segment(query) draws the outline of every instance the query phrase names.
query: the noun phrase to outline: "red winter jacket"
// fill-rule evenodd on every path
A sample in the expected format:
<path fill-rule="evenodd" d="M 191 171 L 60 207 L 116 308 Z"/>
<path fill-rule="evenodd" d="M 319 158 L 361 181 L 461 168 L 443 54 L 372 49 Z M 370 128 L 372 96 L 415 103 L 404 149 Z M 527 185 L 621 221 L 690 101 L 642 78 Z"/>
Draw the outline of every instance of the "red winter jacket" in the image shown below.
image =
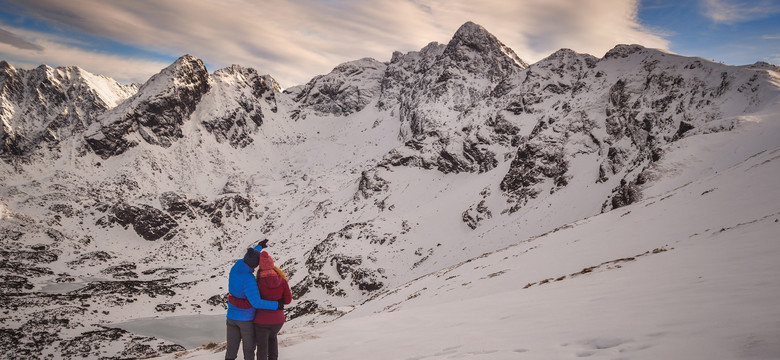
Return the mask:
<path fill-rule="evenodd" d="M 262 299 L 274 301 L 283 300 L 284 304 L 290 304 L 292 297 L 290 288 L 288 282 L 279 276 L 267 276 L 256 279 L 259 290 Z M 280 324 L 285 322 L 284 310 L 274 310 L 256 309 L 254 323 L 261 324 Z M 232 304 L 242 308 L 250 308 L 252 307 L 248 300 L 236 298 L 229 295 L 229 302 Z"/>

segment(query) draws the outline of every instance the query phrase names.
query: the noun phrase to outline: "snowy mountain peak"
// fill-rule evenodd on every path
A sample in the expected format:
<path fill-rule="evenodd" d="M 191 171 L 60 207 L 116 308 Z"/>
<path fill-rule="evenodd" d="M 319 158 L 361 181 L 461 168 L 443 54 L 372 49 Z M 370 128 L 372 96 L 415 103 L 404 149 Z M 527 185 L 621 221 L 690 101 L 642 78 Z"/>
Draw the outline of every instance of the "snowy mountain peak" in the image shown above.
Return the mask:
<path fill-rule="evenodd" d="M 206 85 L 209 76 L 204 64 L 200 59 L 190 55 L 184 55 L 152 77 L 140 87 L 138 96 L 143 97 L 143 93 L 156 93 L 172 86 L 181 86 L 196 87 Z"/>
<path fill-rule="evenodd" d="M 58 149 L 60 141 L 80 133 L 97 119 L 99 115 L 135 93 L 136 89 L 135 85 L 124 85 L 104 76 L 92 74 L 76 66 L 53 68 L 44 64 L 30 70 L 16 69 L 4 61 L 0 65 L 0 115 L 4 126 L 0 133 L 4 146 L 0 151 L 0 155 L 29 156 L 32 152 L 54 150 Z M 52 156 L 59 157 L 58 151 L 53 151 Z"/>
<path fill-rule="evenodd" d="M 170 65 L 166 68 L 180 68 L 184 69 L 205 68 L 205 67 L 201 59 L 189 54 L 184 54 L 176 60 Z"/>
<path fill-rule="evenodd" d="M 263 123 L 266 114 L 277 112 L 277 98 L 281 91 L 279 84 L 269 75 L 260 75 L 255 69 L 234 65 L 215 71 L 213 75 L 209 92 L 205 95 L 199 104 L 196 112 L 192 116 L 221 143 L 226 142 L 236 148 L 243 148 L 254 142 L 253 137 Z"/>
<path fill-rule="evenodd" d="M 246 81 L 250 79 L 255 79 L 262 84 L 263 87 L 274 92 L 281 92 L 281 87 L 275 79 L 270 74 L 262 75 L 255 69 L 234 64 L 229 67 L 217 70 L 213 74 L 214 77 L 233 77 L 238 81 Z"/>
<path fill-rule="evenodd" d="M 347 115 L 361 110 L 379 96 L 383 79 L 388 65 L 371 58 L 364 58 L 359 60 L 352 61 L 341 64 L 332 70 L 329 74 L 315 77 L 303 87 L 297 89 L 294 100 L 304 107 L 313 109 L 315 113 L 322 114 Z M 300 118 L 305 118 L 306 114 L 302 114 Z M 297 114 L 294 118 L 298 118 Z"/>
<path fill-rule="evenodd" d="M 476 56 L 493 63 L 494 67 L 497 67 L 505 72 L 527 68 L 528 64 L 518 57 L 510 48 L 505 45 L 483 27 L 472 22 L 465 22 L 456 32 L 445 50 L 445 54 L 457 62 L 469 62 L 475 60 Z M 510 64 L 506 64 L 505 58 L 508 58 Z M 519 69 L 511 69 L 513 65 Z"/>
<path fill-rule="evenodd" d="M 13 66 L 11 64 L 4 60 L 0 60 L 0 71 L 4 71 L 3 72 L 7 71 L 11 71 L 15 70 Z"/>
<path fill-rule="evenodd" d="M 591 55 L 585 54 L 581 54 L 567 48 L 562 48 L 540 61 L 540 62 L 549 61 L 555 59 L 566 62 L 573 60 L 571 59 L 582 57 L 582 56 L 591 57 L 595 60 L 599 60 Z"/>
<path fill-rule="evenodd" d="M 8 86 L 12 86 L 13 82 L 16 77 L 17 71 L 12 65 L 5 61 L 0 61 L 0 88 Z"/>
<path fill-rule="evenodd" d="M 775 65 L 767 62 L 761 61 L 760 61 L 748 66 L 749 68 L 758 69 L 768 70 L 770 71 L 779 72 L 780 74 L 780 66 Z"/>
<path fill-rule="evenodd" d="M 636 53 L 644 51 L 649 50 L 649 49 L 641 45 L 633 44 L 619 44 L 611 49 L 604 55 L 604 59 L 611 59 L 624 58 Z"/>
<path fill-rule="evenodd" d="M 184 55 L 143 84 L 134 96 L 100 118 L 100 122 L 92 125 L 86 134 L 86 140 L 93 151 L 104 159 L 114 155 L 120 154 L 142 142 L 167 147 L 183 136 L 181 126 L 195 109 L 201 98 L 209 89 L 209 75 L 202 61 L 190 55 Z"/>

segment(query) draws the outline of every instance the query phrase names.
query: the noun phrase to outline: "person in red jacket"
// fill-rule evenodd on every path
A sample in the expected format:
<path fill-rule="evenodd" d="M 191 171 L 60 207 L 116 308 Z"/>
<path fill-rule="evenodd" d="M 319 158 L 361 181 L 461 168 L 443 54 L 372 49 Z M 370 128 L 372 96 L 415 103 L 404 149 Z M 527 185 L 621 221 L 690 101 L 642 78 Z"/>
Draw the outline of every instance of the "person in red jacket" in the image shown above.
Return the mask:
<path fill-rule="evenodd" d="M 277 336 L 285 321 L 284 310 L 274 310 L 256 309 L 254 323 L 258 360 L 278 360 L 278 343 Z M 256 278 L 259 291 L 262 299 L 274 301 L 282 301 L 285 305 L 290 303 L 292 299 L 291 291 L 286 276 L 282 270 L 275 266 L 272 257 L 266 252 L 261 252 Z M 252 306 L 248 301 L 229 296 L 229 303 L 242 308 L 248 308 Z"/>

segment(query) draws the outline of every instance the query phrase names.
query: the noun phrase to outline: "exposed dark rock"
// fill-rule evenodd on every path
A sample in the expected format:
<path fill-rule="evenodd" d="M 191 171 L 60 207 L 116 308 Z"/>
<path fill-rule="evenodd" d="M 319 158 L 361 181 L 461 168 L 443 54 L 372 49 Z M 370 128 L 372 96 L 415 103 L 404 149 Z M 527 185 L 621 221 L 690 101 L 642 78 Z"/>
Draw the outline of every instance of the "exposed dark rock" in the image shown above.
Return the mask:
<path fill-rule="evenodd" d="M 120 225 L 126 228 L 131 225 L 137 234 L 147 240 L 153 241 L 161 238 L 169 234 L 174 228 L 178 227 L 178 223 L 173 218 L 161 211 L 149 205 L 134 206 L 123 203 L 118 203 L 111 208 L 111 212 L 104 224 L 102 221 L 98 224 L 107 225 L 115 223 Z"/>
<path fill-rule="evenodd" d="M 565 175 L 568 169 L 568 163 L 564 158 L 562 145 L 551 144 L 540 144 L 533 142 L 525 142 L 518 150 L 509 170 L 500 183 L 500 189 L 514 198 L 516 204 L 510 211 L 519 209 L 529 199 L 535 198 L 540 191 L 533 186 L 547 179 L 551 179 L 555 187 L 565 186 L 568 180 Z"/>
<path fill-rule="evenodd" d="M 641 199 L 641 193 L 638 187 L 634 181 L 628 182 L 624 179 L 621 182 L 620 186 L 613 191 L 613 195 L 610 202 L 612 210 L 631 204 Z"/>
<path fill-rule="evenodd" d="M 371 226 L 366 223 L 354 223 L 346 226 L 337 232 L 330 233 L 323 241 L 318 244 L 309 252 L 305 263 L 307 272 L 306 276 L 292 287 L 293 298 L 300 298 L 316 287 L 322 289 L 328 294 L 334 296 L 345 296 L 346 292 L 342 287 L 353 287 L 363 291 L 374 291 L 380 289 L 384 285 L 379 279 L 383 277 L 382 270 L 368 268 L 361 257 L 353 256 L 333 252 L 341 241 L 364 241 L 372 245 L 384 245 L 387 239 L 376 236 L 371 230 Z M 335 279 L 327 275 L 331 270 L 325 269 L 326 265 L 332 267 L 339 276 Z"/>
<path fill-rule="evenodd" d="M 249 221 L 257 217 L 251 199 L 239 194 L 233 194 L 221 197 L 212 202 L 208 202 L 203 199 L 189 199 L 188 203 L 199 215 L 208 217 L 214 226 L 221 227 L 223 224 L 223 218 L 231 218 Z"/>
<path fill-rule="evenodd" d="M 214 306 L 218 306 L 227 309 L 227 305 L 228 301 L 227 298 L 227 294 L 217 294 L 219 295 L 214 295 L 207 299 L 206 302 L 209 305 Z"/>
<path fill-rule="evenodd" d="M 384 283 L 378 280 L 381 276 L 374 270 L 366 268 L 357 268 L 351 272 L 352 278 L 351 285 L 356 286 L 359 290 L 363 291 L 370 292 L 376 291 L 384 287 Z"/>
<path fill-rule="evenodd" d="M 165 192 L 160 194 L 159 199 L 162 209 L 171 215 L 176 219 L 180 219 L 186 216 L 191 219 L 195 219 L 195 213 L 193 208 L 187 199 L 185 195 L 173 192 Z"/>
<path fill-rule="evenodd" d="M 139 89 L 138 93 L 121 106 L 107 113 L 101 118 L 102 126 L 86 136 L 87 143 L 93 151 L 104 159 L 123 153 L 139 143 L 127 136 L 133 133 L 139 134 L 143 140 L 150 144 L 168 147 L 183 136 L 181 126 L 195 109 L 201 98 L 209 90 L 208 73 L 202 61 L 189 55 L 185 55 L 153 77 Z"/>
<path fill-rule="evenodd" d="M 682 138 L 685 134 L 687 132 L 695 128 L 694 126 L 684 121 L 680 121 L 679 127 L 675 135 L 674 140 Z"/>
<path fill-rule="evenodd" d="M 215 136 L 218 142 L 227 142 L 237 148 L 244 148 L 253 142 L 251 135 L 256 134 L 263 121 L 264 116 L 263 111 L 264 106 L 271 111 L 276 111 L 276 95 L 280 90 L 279 84 L 268 75 L 262 76 L 254 69 L 241 67 L 236 65 L 216 71 L 213 75 L 216 88 L 222 88 L 224 93 L 236 93 L 238 98 L 225 98 L 220 105 L 226 109 L 214 117 L 201 120 L 204 128 Z"/>
<path fill-rule="evenodd" d="M 165 344 L 161 345 L 158 345 L 157 349 L 160 353 L 164 354 L 168 354 L 172 353 L 181 352 L 186 350 L 187 349 L 182 346 L 177 344 Z"/>
<path fill-rule="evenodd" d="M 640 52 L 646 48 L 639 45 L 629 45 L 621 44 L 616 46 L 605 54 L 604 59 L 615 59 L 624 58 L 629 56 L 635 53 Z"/>
<path fill-rule="evenodd" d="M 46 275 L 53 275 L 54 273 L 50 268 L 38 267 L 39 266 L 30 265 L 24 262 L 20 262 L 4 260 L 0 260 L 0 269 L 7 272 L 12 273 L 26 277 L 38 277 Z"/>
<path fill-rule="evenodd" d="M 104 251 L 95 251 L 80 255 L 78 258 L 67 263 L 71 266 L 80 265 L 87 265 L 94 266 L 103 263 L 112 259 L 113 257 L 108 253 Z"/>
<path fill-rule="evenodd" d="M 152 275 L 165 276 L 174 275 L 179 273 L 181 269 L 176 268 L 164 267 L 162 268 L 158 268 L 142 271 L 142 274 L 147 275 Z"/>
<path fill-rule="evenodd" d="M 295 101 L 300 103 L 304 108 L 309 108 L 319 113 L 338 115 L 348 115 L 361 110 L 379 95 L 381 82 L 388 65 L 373 59 L 367 58 L 342 64 L 337 67 L 329 74 L 316 77 L 303 87 L 300 93 L 295 97 Z"/>
<path fill-rule="evenodd" d="M 140 295 L 146 295 L 154 298 L 158 296 L 173 296 L 177 293 L 173 290 L 174 286 L 169 279 L 144 281 L 136 280 L 112 281 L 97 281 L 89 283 L 86 287 L 71 292 L 71 294 L 82 294 L 95 296 L 100 295 L 109 295 L 123 298 L 118 298 L 117 302 L 124 303 L 124 300 L 130 299 Z"/>
<path fill-rule="evenodd" d="M 463 147 L 463 156 L 473 164 L 470 168 L 478 168 L 477 172 L 482 173 L 489 171 L 496 167 L 498 163 L 494 153 L 483 146 L 476 143 L 468 142 L 464 142 Z"/>
<path fill-rule="evenodd" d="M 388 189 L 388 182 L 380 177 L 378 176 L 376 168 L 368 170 L 362 172 L 358 187 L 358 191 L 355 195 L 355 199 L 363 198 L 366 199 L 383 192 Z"/>
<path fill-rule="evenodd" d="M 346 279 L 356 267 L 362 264 L 362 258 L 358 257 L 350 257 L 345 255 L 337 254 L 330 259 L 330 265 L 335 266 L 338 273 L 341 279 Z"/>
<path fill-rule="evenodd" d="M 476 206 L 473 205 L 467 210 L 462 213 L 462 221 L 472 229 L 476 229 L 479 225 L 481 221 L 492 218 L 492 212 L 487 208 L 485 200 L 481 200 Z"/>
<path fill-rule="evenodd" d="M 61 352 L 64 357 L 69 358 L 77 357 L 84 358 L 92 357 L 97 358 L 101 356 L 101 349 L 106 343 L 116 342 L 125 337 L 131 334 L 124 330 L 116 328 L 103 328 L 102 330 L 98 330 L 85 332 L 73 339 L 61 341 Z M 137 355 L 151 355 L 146 353 Z"/>
<path fill-rule="evenodd" d="M 49 250 L 45 248 L 38 248 L 40 249 L 26 250 L 0 250 L 0 258 L 11 261 L 22 261 L 35 264 L 44 263 L 51 263 L 57 261 L 60 251 L 55 249 Z"/>
<path fill-rule="evenodd" d="M 68 217 L 72 217 L 74 214 L 74 210 L 72 205 L 68 204 L 52 204 L 48 209 L 52 211 L 60 214 L 63 216 Z"/>
<path fill-rule="evenodd" d="M 513 139 L 518 135 L 520 130 L 517 126 L 506 120 L 507 119 L 503 116 L 499 114 L 494 117 L 489 118 L 486 122 L 486 125 L 493 128 L 492 140 L 495 142 L 506 146 L 511 144 Z"/>
<path fill-rule="evenodd" d="M 173 312 L 177 309 L 176 308 L 181 306 L 181 303 L 167 303 L 163 304 L 159 304 L 155 306 L 155 311 L 160 312 Z"/>
<path fill-rule="evenodd" d="M 0 328 L 0 354 L 5 358 L 10 359 L 14 358 L 21 359 L 34 359 L 32 354 L 22 354 L 18 346 L 23 342 L 21 340 L 26 336 L 23 332 L 16 329 L 11 329 L 3 327 L 4 328 Z"/>
<path fill-rule="evenodd" d="M 0 293 L 5 294 L 12 293 L 16 293 L 20 292 L 24 290 L 31 290 L 34 286 L 29 281 L 26 277 L 17 275 L 4 274 L 0 274 L 0 280 L 2 280 L 0 283 Z"/>
<path fill-rule="evenodd" d="M 315 313 L 321 309 L 317 303 L 311 300 L 307 300 L 298 303 L 290 308 L 286 309 L 285 314 L 286 312 L 287 317 L 291 320 L 304 315 Z"/>
<path fill-rule="evenodd" d="M 102 274 L 111 275 L 117 279 L 134 279 L 139 276 L 133 271 L 136 270 L 136 265 L 131 263 L 126 263 L 107 268 L 101 271 Z"/>

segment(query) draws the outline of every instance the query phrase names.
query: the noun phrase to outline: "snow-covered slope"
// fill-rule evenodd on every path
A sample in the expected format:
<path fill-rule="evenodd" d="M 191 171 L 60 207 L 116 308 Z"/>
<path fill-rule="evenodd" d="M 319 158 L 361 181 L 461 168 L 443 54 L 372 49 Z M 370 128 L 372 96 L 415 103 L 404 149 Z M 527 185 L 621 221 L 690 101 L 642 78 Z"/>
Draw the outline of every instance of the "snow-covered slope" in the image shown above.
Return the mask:
<path fill-rule="evenodd" d="M 697 237 L 722 236 L 724 250 L 733 245 L 731 227 L 777 213 L 778 193 L 764 190 L 778 174 L 774 154 L 780 144 L 780 76 L 777 66 L 768 64 L 734 67 L 631 45 L 618 45 L 602 59 L 564 49 L 530 66 L 478 24 L 465 23 L 447 44 L 432 43 L 417 52 L 395 53 L 387 64 L 369 58 L 345 63 L 306 84 L 282 91 L 270 75 L 236 65 L 209 73 L 199 59 L 186 54 L 113 107 L 96 112 L 88 125 L 32 159 L 8 152 L 0 165 L 0 225 L 3 279 L 0 353 L 22 357 L 140 357 L 182 350 L 177 344 L 117 329 L 117 323 L 141 317 L 224 314 L 226 272 L 244 248 L 265 237 L 273 243 L 269 250 L 290 276 L 295 301 L 289 310 L 288 343 L 300 342 L 325 323 L 337 330 L 384 319 L 403 327 L 424 311 L 434 318 L 453 318 L 451 311 L 479 306 L 524 317 L 532 315 L 511 305 L 520 295 L 539 307 L 564 293 L 567 299 L 616 293 L 613 284 L 637 275 L 619 259 L 636 256 L 636 264 L 648 264 L 666 256 L 691 256 L 666 238 L 673 237 L 712 257 Z M 548 326 L 549 341 L 559 341 L 555 329 L 566 327 L 562 317 L 541 318 Z M 733 200 L 739 186 L 746 195 L 733 212 L 709 213 Z M 317 341 L 284 349 L 299 358 L 310 357 Z M 480 312 L 467 312 L 462 325 L 452 324 L 453 333 L 479 320 Z M 763 219 L 744 226 L 763 234 L 773 229 Z M 446 337 L 436 338 L 429 344 L 449 354 Z M 682 265 L 659 268 L 665 276 L 686 271 Z M 432 355 L 423 343 L 407 357 Z M 756 244 L 769 257 L 777 242 Z M 678 289 L 680 296 L 703 296 L 694 288 Z M 344 357 L 359 357 L 360 347 L 343 351 Z M 687 225 L 678 224 L 689 214 L 702 214 Z M 756 297 L 779 291 L 772 283 Z M 671 291 L 658 282 L 650 284 L 662 294 Z M 622 297 L 607 304 L 618 306 L 630 298 Z M 403 329 L 386 338 L 401 340 Z M 582 277 L 569 275 L 592 266 Z M 506 331 L 520 331 L 514 321 Z M 540 285 L 544 279 L 568 277 Z M 473 350 L 449 349 L 463 355 Z"/>
<path fill-rule="evenodd" d="M 137 85 L 124 85 L 106 77 L 92 74 L 77 67 L 67 67 L 53 68 L 43 65 L 32 70 L 16 69 L 5 61 L 0 61 L 0 118 L 2 125 L 0 132 L 0 139 L 3 143 L 0 154 L 7 162 L 13 156 L 15 160 L 30 158 L 35 152 L 51 148 L 58 150 L 58 145 L 61 140 L 81 133 L 96 120 L 97 116 L 114 107 L 135 93 Z"/>
<path fill-rule="evenodd" d="M 780 287 L 780 241 L 777 237 L 780 193 L 774 179 L 780 171 L 780 147 L 746 156 L 759 148 L 771 146 L 780 135 L 777 125 L 749 124 L 735 134 L 688 138 L 677 144 L 675 159 L 662 160 L 658 165 L 675 171 L 658 185 L 667 186 L 694 176 L 696 180 L 618 210 L 573 222 L 542 235 L 528 238 L 517 237 L 513 245 L 441 269 L 379 294 L 331 324 L 286 328 L 281 337 L 280 355 L 287 359 L 335 358 L 410 359 L 478 358 L 491 359 L 554 359 L 583 357 L 639 359 L 679 358 L 692 359 L 776 359 L 780 357 L 777 298 Z M 732 157 L 735 152 L 746 158 L 709 176 L 696 177 L 698 164 L 711 156 Z M 181 359 L 208 359 L 221 355 L 221 350 L 200 349 L 177 355 Z M 521 231 L 519 223 L 508 223 L 494 236 L 511 236 Z M 761 143 L 747 150 L 735 144 L 735 140 Z"/>

